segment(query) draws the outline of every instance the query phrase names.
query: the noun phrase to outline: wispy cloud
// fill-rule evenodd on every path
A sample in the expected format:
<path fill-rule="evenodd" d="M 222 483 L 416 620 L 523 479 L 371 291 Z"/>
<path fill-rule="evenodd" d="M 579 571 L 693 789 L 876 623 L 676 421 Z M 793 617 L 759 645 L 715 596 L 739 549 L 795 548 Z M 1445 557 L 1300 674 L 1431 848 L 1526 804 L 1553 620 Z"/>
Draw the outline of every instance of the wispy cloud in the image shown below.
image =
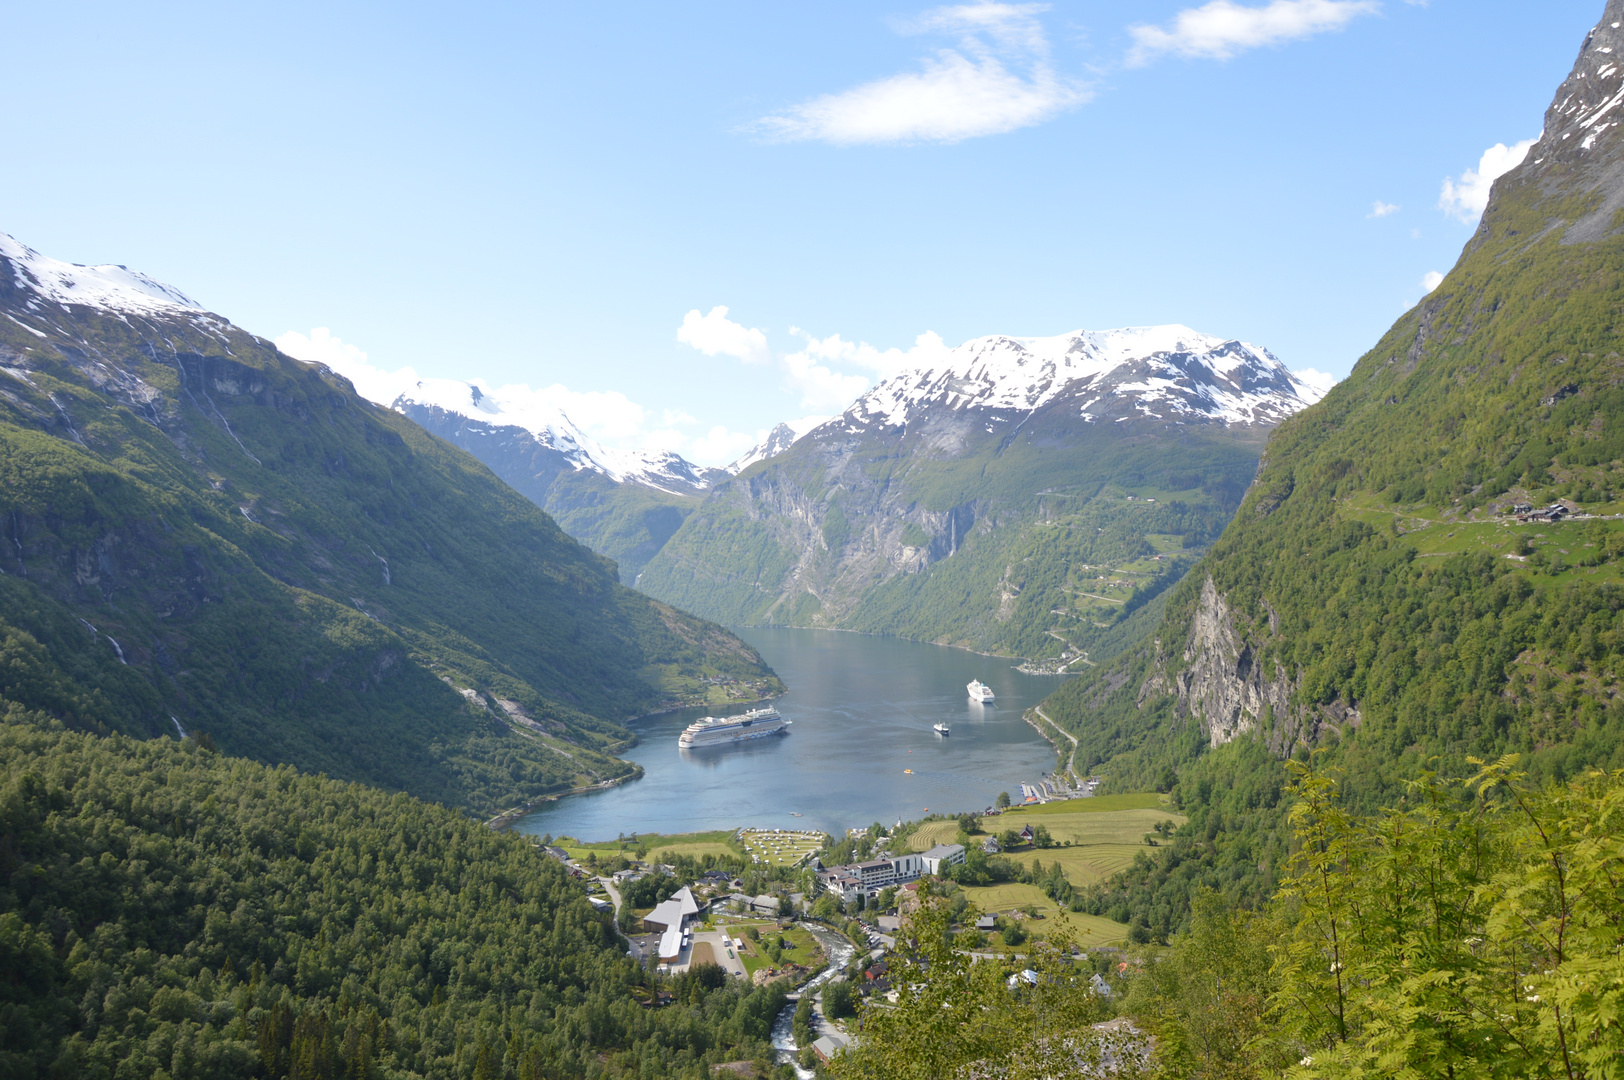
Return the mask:
<path fill-rule="evenodd" d="M 1168 26 L 1140 24 L 1127 28 L 1134 42 L 1126 61 L 1129 66 L 1143 66 L 1163 56 L 1227 60 L 1247 50 L 1340 30 L 1357 17 L 1380 11 L 1379 0 L 1277 0 L 1260 7 L 1249 7 L 1227 0 L 1213 0 L 1207 4 L 1179 12 Z"/>
<path fill-rule="evenodd" d="M 1081 82 L 1058 74 L 1051 65 L 1047 38 L 1037 17 L 1048 5 L 983 2 L 937 8 L 896 27 L 902 33 L 955 35 L 958 41 L 922 61 L 922 70 L 889 76 L 843 91 L 819 96 L 758 120 L 748 129 L 770 141 L 821 141 L 837 145 L 958 142 L 969 138 L 999 134 L 1038 124 L 1090 100 L 1092 92 Z"/>
<path fill-rule="evenodd" d="M 1539 136 L 1511 145 L 1497 144 L 1483 152 L 1477 168 L 1464 170 L 1459 178 L 1446 178 L 1442 185 L 1439 206 L 1446 213 L 1467 224 L 1476 224 L 1486 208 L 1494 181 L 1520 164 Z"/>
<path fill-rule="evenodd" d="M 877 382 L 908 368 L 925 366 L 943 358 L 950 351 L 938 334 L 928 331 L 917 336 L 911 348 L 881 348 L 862 341 L 847 340 L 839 332 L 821 338 L 792 325 L 787 332 L 793 343 L 787 350 L 774 353 L 764 332 L 748 328 L 727 318 L 729 308 L 717 305 L 704 317 L 696 309 L 689 312 L 677 334 L 680 340 L 709 355 L 748 355 L 752 363 L 775 359 L 785 388 L 798 396 L 801 407 L 822 414 L 841 412 Z"/>
<path fill-rule="evenodd" d="M 772 359 L 764 332 L 755 328 L 748 328 L 727 318 L 729 310 L 727 306 L 715 306 L 703 316 L 698 309 L 689 310 L 677 332 L 677 340 L 698 350 L 707 356 L 728 355 L 749 363 L 767 363 Z"/>
<path fill-rule="evenodd" d="M 1373 204 L 1372 211 L 1367 215 L 1367 219 L 1377 219 L 1386 217 L 1398 212 L 1402 208 L 1398 205 L 1386 203 L 1379 200 Z"/>

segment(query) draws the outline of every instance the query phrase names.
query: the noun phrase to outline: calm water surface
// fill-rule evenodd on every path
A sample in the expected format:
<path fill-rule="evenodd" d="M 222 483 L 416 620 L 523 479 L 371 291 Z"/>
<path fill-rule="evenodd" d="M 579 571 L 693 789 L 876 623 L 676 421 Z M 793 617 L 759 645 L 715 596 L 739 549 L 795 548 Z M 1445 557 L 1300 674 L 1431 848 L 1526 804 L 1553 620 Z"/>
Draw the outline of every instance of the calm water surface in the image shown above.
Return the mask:
<path fill-rule="evenodd" d="M 921 817 L 926 811 L 974 810 L 990 806 L 1001 790 L 1017 795 L 1019 781 L 1035 779 L 1054 768 L 1054 750 L 1020 716 L 1058 687 L 1060 679 L 1016 672 L 1014 662 L 927 644 L 829 631 L 748 628 L 737 633 L 757 649 L 790 689 L 775 705 L 791 723 L 788 734 L 733 746 L 680 751 L 675 742 L 682 729 L 705 711 L 684 711 L 633 723 L 642 741 L 624 756 L 644 766 L 644 778 L 613 789 L 551 803 L 518 823 L 521 830 L 595 840 L 633 832 L 686 832 L 745 826 L 817 828 L 839 835 L 847 828 Z M 969 701 L 965 685 L 976 677 L 993 687 L 997 701 L 987 707 Z M 951 735 L 944 738 L 931 729 L 938 720 L 950 723 Z"/>

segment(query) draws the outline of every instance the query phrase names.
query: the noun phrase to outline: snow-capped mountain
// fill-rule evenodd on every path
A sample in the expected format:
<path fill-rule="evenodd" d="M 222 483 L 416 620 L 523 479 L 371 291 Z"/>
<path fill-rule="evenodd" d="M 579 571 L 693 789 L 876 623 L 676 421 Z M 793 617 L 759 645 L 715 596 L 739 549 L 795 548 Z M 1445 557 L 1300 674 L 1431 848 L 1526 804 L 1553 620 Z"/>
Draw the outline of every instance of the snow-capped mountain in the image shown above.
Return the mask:
<path fill-rule="evenodd" d="M 0 253 L 11 266 L 14 287 L 33 294 L 25 305 L 30 311 L 43 312 L 48 304 L 81 305 L 119 314 L 192 316 L 207 314 L 203 308 L 180 291 L 121 265 L 88 266 L 64 262 L 41 254 L 7 234 L 0 232 Z"/>
<path fill-rule="evenodd" d="M 777 456 L 786 451 L 798 440 L 829 419 L 824 416 L 809 416 L 779 423 L 769 433 L 766 439 L 726 467 L 727 473 L 735 475 L 758 462 Z"/>
<path fill-rule="evenodd" d="M 1001 336 L 979 337 L 952 350 L 946 361 L 893 376 L 863 396 L 841 417 L 851 433 L 875 425 L 904 426 L 926 409 L 937 408 L 1033 412 L 1069 398 L 1076 401 L 1083 422 L 1120 421 L 1140 416 L 1183 423 L 1273 424 L 1323 397 L 1321 391 L 1296 376 L 1265 348 L 1200 333 L 1180 325 L 1077 332 L 1050 337 L 1020 338 Z"/>
<path fill-rule="evenodd" d="M 380 403 L 421 421 L 420 413 L 437 411 L 473 422 L 466 430 L 484 429 L 483 439 L 529 437 L 538 447 L 554 451 L 566 458 L 571 468 L 596 472 L 617 483 L 629 483 L 677 494 L 694 494 L 731 474 L 728 470 L 704 468 L 668 450 L 625 450 L 607 447 L 585 433 L 563 410 L 527 388 L 488 390 L 479 382 L 423 378 Z M 484 458 L 473 445 L 466 447 L 478 457 Z"/>
<path fill-rule="evenodd" d="M 1323 396 L 1319 386 L 1294 374 L 1264 348 L 1173 325 L 1024 338 L 980 337 L 883 381 L 847 409 L 711 491 L 646 566 L 638 586 L 653 596 L 727 624 L 820 626 L 887 633 L 1035 657 L 1077 656 L 1093 647 L 1091 635 L 1108 629 L 1152 601 L 1222 529 L 1240 503 L 1272 428 Z M 1136 581 L 1134 596 L 1101 593 Z M 1167 572 L 1144 578 L 1140 558 Z"/>

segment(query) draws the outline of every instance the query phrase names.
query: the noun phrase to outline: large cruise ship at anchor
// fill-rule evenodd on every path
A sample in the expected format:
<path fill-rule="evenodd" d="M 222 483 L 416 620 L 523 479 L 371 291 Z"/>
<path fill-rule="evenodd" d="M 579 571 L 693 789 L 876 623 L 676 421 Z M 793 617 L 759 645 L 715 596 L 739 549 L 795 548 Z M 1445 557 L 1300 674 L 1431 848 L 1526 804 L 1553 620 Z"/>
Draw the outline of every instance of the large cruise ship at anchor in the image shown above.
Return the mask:
<path fill-rule="evenodd" d="M 981 703 L 991 703 L 995 697 L 993 690 L 988 686 L 973 678 L 967 686 L 968 694 L 971 700 Z"/>
<path fill-rule="evenodd" d="M 678 744 L 682 749 L 729 744 L 785 733 L 788 724 L 771 705 L 748 712 L 742 716 L 722 717 L 705 717 L 689 725 L 679 737 Z"/>

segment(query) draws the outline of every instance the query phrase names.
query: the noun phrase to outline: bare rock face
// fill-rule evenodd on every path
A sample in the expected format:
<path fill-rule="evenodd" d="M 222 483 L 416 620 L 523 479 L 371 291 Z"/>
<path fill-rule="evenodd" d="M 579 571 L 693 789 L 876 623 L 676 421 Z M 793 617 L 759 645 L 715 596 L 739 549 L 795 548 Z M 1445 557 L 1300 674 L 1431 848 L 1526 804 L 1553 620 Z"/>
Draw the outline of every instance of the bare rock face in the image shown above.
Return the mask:
<path fill-rule="evenodd" d="M 1299 742 L 1314 744 L 1330 733 L 1358 726 L 1361 718 L 1356 705 L 1340 701 L 1326 705 L 1293 703 L 1301 679 L 1259 661 L 1253 644 L 1243 635 L 1229 606 L 1210 575 L 1205 580 L 1191 624 L 1181 666 L 1172 674 L 1160 641 L 1156 642 L 1157 656 L 1150 676 L 1141 687 L 1138 697 L 1139 705 L 1161 694 L 1175 694 L 1184 713 L 1200 721 L 1213 749 L 1244 734 L 1259 733 L 1273 753 L 1286 757 Z M 1268 624 L 1271 636 L 1278 632 L 1278 618 L 1271 610 Z"/>
<path fill-rule="evenodd" d="M 1184 666 L 1177 674 L 1172 688 L 1190 714 L 1199 717 L 1214 748 L 1256 729 L 1267 707 L 1272 706 L 1276 716 L 1287 717 L 1295 681 L 1278 672 L 1267 680 L 1252 648 L 1237 630 L 1233 614 L 1209 575 L 1204 583 L 1183 656 Z"/>

